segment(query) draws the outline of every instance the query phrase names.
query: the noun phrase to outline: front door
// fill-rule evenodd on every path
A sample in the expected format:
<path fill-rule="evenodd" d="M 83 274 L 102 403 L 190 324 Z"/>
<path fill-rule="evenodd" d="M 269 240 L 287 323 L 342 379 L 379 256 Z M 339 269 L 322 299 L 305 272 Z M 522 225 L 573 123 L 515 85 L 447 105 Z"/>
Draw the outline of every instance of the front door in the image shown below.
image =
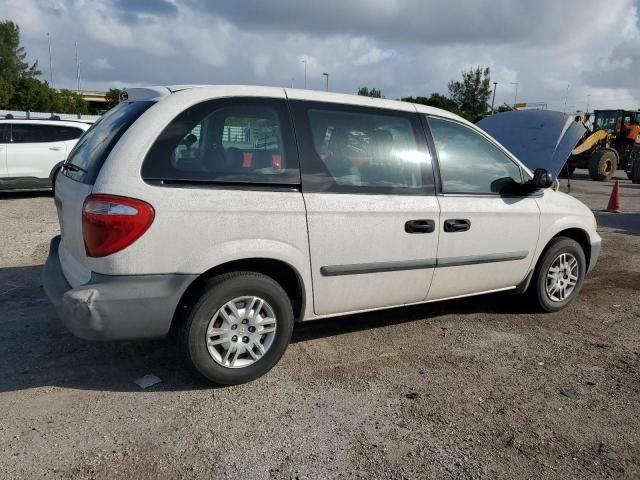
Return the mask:
<path fill-rule="evenodd" d="M 496 145 L 481 133 L 461 123 L 432 117 L 428 121 L 437 151 L 442 193 L 438 197 L 441 212 L 440 235 L 437 258 L 438 264 L 429 294 L 429 299 L 437 299 L 502 289 L 516 286 L 525 278 L 532 267 L 534 253 L 537 245 L 540 225 L 540 212 L 534 195 L 517 195 L 505 193 L 510 182 L 523 182 L 523 173 L 518 165 Z"/>
<path fill-rule="evenodd" d="M 295 100 L 291 102 L 301 154 L 303 194 L 306 206 L 315 313 L 321 315 L 335 314 L 425 301 L 435 267 L 438 240 L 439 208 L 434 192 L 434 177 L 423 131 L 416 113 Z"/>

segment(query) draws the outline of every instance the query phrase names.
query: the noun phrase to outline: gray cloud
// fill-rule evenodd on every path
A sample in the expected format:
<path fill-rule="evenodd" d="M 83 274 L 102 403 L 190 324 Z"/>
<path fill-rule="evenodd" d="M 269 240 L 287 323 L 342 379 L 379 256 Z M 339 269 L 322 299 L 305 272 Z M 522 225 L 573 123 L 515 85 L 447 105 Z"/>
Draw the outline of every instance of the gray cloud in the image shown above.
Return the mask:
<path fill-rule="evenodd" d="M 638 78 L 640 78 L 640 53 L 638 40 L 640 40 L 640 36 L 636 36 L 633 40 L 627 40 L 614 47 L 609 56 L 599 58 L 593 69 L 584 72 L 583 78 L 586 83 L 595 87 L 606 88 L 628 88 L 635 89 L 639 87 Z"/>
<path fill-rule="evenodd" d="M 177 13 L 177 9 L 173 3 L 165 0 L 115 0 L 114 4 L 118 9 L 140 13 L 146 13 L 168 15 L 172 15 Z"/>
<path fill-rule="evenodd" d="M 515 2 L 511 0 L 449 0 L 445 1 L 405 0 L 325 0 L 318 2 L 301 2 L 297 0 L 283 0 L 272 2 L 257 0 L 211 2 L 207 0 L 186 0 L 188 4 L 199 10 L 222 16 L 239 26 L 254 30 L 307 33 L 318 35 L 335 34 L 364 35 L 379 39 L 426 44 L 462 44 L 479 42 L 486 44 L 513 42 L 517 43 L 532 42 L 547 44 L 560 41 L 579 32 L 570 28 L 571 23 L 580 24 L 583 19 L 594 19 L 594 10 L 587 7 L 584 0 L 539 0 L 528 2 Z"/>
<path fill-rule="evenodd" d="M 589 94 L 592 107 L 637 106 L 640 95 L 635 79 L 640 71 L 640 54 L 635 54 L 639 32 L 636 0 L 622 0 L 606 4 L 597 0 L 515 2 L 508 0 L 447 0 L 369 0 L 308 2 L 286 1 L 209 2 L 204 0 L 92 0 L 1 0 L 0 18 L 12 19 L 22 27 L 22 40 L 30 59 L 39 59 L 45 79 L 49 77 L 46 32 L 51 32 L 54 54 L 54 84 L 69 87 L 75 86 L 74 41 L 79 43 L 84 88 L 153 84 L 190 83 L 238 83 L 302 87 L 304 80 L 303 58 L 307 62 L 308 88 L 324 89 L 323 72 L 329 72 L 331 90 L 352 93 L 361 85 L 376 86 L 389 98 L 446 91 L 447 82 L 471 66 L 491 65 L 493 79 L 499 82 L 496 103 L 514 102 L 515 82 L 519 82 L 518 100 L 546 102 L 551 109 L 584 109 Z"/>

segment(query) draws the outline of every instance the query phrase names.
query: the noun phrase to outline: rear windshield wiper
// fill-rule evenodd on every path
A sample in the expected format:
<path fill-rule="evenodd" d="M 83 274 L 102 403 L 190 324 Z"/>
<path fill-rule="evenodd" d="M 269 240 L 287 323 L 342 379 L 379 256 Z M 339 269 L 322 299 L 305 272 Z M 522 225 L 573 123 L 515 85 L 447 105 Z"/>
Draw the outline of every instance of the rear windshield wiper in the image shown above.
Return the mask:
<path fill-rule="evenodd" d="M 77 172 L 88 173 L 88 171 L 72 163 L 64 163 L 62 168 L 66 170 L 71 170 L 69 171 Z"/>

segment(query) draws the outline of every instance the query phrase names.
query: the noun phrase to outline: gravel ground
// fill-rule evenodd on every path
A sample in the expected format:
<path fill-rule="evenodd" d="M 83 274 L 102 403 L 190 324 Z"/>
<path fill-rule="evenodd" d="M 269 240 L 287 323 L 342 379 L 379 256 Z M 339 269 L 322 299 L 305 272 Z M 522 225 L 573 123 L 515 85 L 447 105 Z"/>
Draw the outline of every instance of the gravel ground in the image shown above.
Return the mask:
<path fill-rule="evenodd" d="M 59 230 L 51 195 L 4 195 L 0 202 L 0 478 L 309 478 L 593 478 L 597 477 L 640 478 L 640 297 L 640 187 L 621 181 L 624 215 L 598 214 L 600 232 L 604 239 L 602 257 L 575 303 L 557 314 L 531 314 L 517 297 L 501 294 L 314 322 L 297 327 L 293 342 L 279 365 L 268 375 L 252 383 L 230 388 L 211 388 L 180 363 L 169 341 L 138 343 L 93 343 L 76 339 L 59 324 L 43 292 L 39 278 L 50 240 Z M 570 192 L 595 209 L 605 208 L 612 185 L 592 182 L 577 174 Z M 134 381 L 147 373 L 159 376 L 163 382 L 142 391 Z"/>

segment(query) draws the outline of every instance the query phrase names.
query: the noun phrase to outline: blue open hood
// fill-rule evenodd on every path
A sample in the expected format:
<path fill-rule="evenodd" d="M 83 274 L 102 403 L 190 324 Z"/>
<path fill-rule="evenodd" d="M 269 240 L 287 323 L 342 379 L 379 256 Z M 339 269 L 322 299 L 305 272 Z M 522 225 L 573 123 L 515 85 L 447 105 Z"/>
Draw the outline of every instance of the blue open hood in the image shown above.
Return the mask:
<path fill-rule="evenodd" d="M 486 117 L 476 124 L 498 141 L 531 170 L 538 168 L 544 168 L 556 178 L 569 158 L 572 150 L 588 130 L 583 125 L 575 121 L 574 117 L 560 112 L 545 110 L 521 110 L 502 113 Z"/>

